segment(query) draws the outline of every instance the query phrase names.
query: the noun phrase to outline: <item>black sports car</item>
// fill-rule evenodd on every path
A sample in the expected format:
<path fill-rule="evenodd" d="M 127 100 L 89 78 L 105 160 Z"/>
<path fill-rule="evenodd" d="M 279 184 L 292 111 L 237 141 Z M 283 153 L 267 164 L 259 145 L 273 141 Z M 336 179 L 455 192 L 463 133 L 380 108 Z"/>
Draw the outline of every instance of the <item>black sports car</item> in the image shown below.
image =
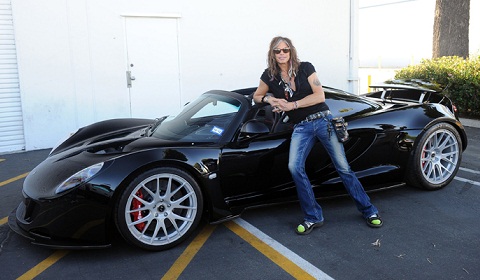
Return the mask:
<path fill-rule="evenodd" d="M 210 223 L 217 223 L 237 217 L 248 207 L 294 200 L 298 197 L 287 166 L 289 144 L 292 126 L 285 117 L 264 104 L 256 105 L 251 102 L 254 88 L 233 91 L 209 91 L 187 106 L 176 116 L 157 119 L 117 119 L 98 122 L 80 129 L 51 151 L 50 155 L 26 177 L 23 188 L 24 199 L 9 217 L 9 225 L 14 231 L 31 239 L 33 243 L 59 248 L 84 248 L 109 246 L 112 232 L 117 229 L 128 242 L 147 250 L 162 250 L 177 245 L 189 236 L 204 216 Z M 344 117 L 348 124 L 350 138 L 344 145 L 349 162 L 367 191 L 407 184 L 431 190 L 439 189 L 447 185 L 454 177 L 460 165 L 462 154 L 467 145 L 467 138 L 450 99 L 431 89 L 414 86 L 387 84 L 376 87 L 377 91 L 361 97 L 331 88 L 325 88 L 327 103 L 335 117 Z M 306 167 L 318 198 L 345 194 L 344 187 L 321 144 L 317 144 L 309 156 Z"/>

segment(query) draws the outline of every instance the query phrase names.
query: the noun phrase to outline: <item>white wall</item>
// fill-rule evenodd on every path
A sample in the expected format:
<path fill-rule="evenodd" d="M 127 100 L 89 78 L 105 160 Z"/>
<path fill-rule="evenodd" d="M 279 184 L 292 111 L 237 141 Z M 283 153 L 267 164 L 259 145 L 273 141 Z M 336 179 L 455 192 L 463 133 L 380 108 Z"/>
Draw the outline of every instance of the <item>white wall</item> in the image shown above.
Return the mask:
<path fill-rule="evenodd" d="M 126 65 L 124 22 L 122 15 L 143 14 L 179 14 L 178 27 L 180 62 L 180 84 L 184 103 L 211 89 L 233 89 L 258 85 L 259 78 L 266 66 L 266 55 L 271 38 L 278 35 L 290 37 L 296 46 L 301 60 L 309 61 L 314 64 L 323 84 L 349 90 L 350 1 L 307 0 L 293 1 L 282 0 L 260 1 L 253 0 L 235 1 L 207 0 L 203 1 L 129 0 L 12 0 L 26 143 L 26 150 L 31 150 L 51 147 L 65 134 L 90 123 L 110 118 L 129 117 L 129 102 L 125 78 Z"/>

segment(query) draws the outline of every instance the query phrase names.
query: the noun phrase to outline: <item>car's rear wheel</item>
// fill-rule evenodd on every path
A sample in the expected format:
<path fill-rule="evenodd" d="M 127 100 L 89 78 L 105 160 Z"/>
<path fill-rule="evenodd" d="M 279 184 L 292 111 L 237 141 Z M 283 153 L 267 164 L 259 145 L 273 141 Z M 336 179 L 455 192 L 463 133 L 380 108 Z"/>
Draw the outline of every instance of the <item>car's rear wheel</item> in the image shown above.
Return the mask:
<path fill-rule="evenodd" d="M 156 168 L 145 172 L 135 178 L 125 189 L 116 206 L 115 220 L 120 233 L 130 243 L 141 248 L 154 251 L 165 250 L 178 244 L 188 237 L 197 226 L 201 218 L 203 207 L 203 196 L 197 183 L 188 173 L 176 168 L 165 167 L 163 168 Z"/>
<path fill-rule="evenodd" d="M 445 123 L 440 123 L 431 127 L 421 136 L 413 154 L 412 160 L 409 165 L 409 170 L 407 174 L 407 182 L 414 186 L 430 190 L 435 190 L 443 188 L 451 182 L 457 172 L 461 162 L 462 152 L 462 142 L 459 134 L 452 125 Z"/>

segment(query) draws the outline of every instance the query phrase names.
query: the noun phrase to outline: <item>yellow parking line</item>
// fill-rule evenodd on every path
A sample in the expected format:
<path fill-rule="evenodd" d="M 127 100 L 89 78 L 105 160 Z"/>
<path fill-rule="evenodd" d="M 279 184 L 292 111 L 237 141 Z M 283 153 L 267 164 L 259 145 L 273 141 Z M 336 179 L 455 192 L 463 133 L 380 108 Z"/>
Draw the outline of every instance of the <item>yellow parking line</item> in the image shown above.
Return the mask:
<path fill-rule="evenodd" d="M 170 279 L 177 279 L 198 252 L 209 237 L 213 232 L 216 227 L 217 226 L 207 225 L 205 227 L 195 238 L 189 245 L 182 254 L 175 262 L 167 272 L 161 279 L 163 280 Z"/>
<path fill-rule="evenodd" d="M 47 258 L 21 276 L 16 279 L 22 280 L 27 279 L 32 279 L 39 275 L 40 274 L 66 255 L 67 255 L 69 251 L 65 250 L 58 250 L 51 255 Z"/>
<path fill-rule="evenodd" d="M 27 173 L 25 173 L 21 175 L 15 177 L 2 182 L 0 182 L 0 187 L 1 187 L 8 184 L 18 180 L 21 179 L 25 178 L 29 173 L 28 171 Z"/>
<path fill-rule="evenodd" d="M 7 223 L 8 219 L 8 217 L 3 217 L 5 218 L 0 219 L 0 226 L 6 223 Z"/>
<path fill-rule="evenodd" d="M 6 161 L 4 160 L 6 159 L 1 159 L 0 157 L 0 162 Z"/>
<path fill-rule="evenodd" d="M 245 229 L 232 221 L 224 222 L 224 225 L 255 248 L 280 267 L 295 278 L 298 279 L 316 279 L 306 272 L 297 265 L 271 247 L 254 235 L 249 232 Z"/>

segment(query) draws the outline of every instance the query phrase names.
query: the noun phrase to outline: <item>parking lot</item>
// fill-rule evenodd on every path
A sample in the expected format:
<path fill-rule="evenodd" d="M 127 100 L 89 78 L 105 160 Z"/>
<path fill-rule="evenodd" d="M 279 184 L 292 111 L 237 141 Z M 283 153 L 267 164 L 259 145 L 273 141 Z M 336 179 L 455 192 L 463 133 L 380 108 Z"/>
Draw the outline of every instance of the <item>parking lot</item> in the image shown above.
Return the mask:
<path fill-rule="evenodd" d="M 111 248 L 96 250 L 54 250 L 33 245 L 10 230 L 6 218 L 22 199 L 21 191 L 23 180 L 28 173 L 48 155 L 49 150 L 42 150 L 0 155 L 0 279 L 177 279 L 414 279 L 480 279 L 480 228 L 479 224 L 480 202 L 480 127 L 466 127 L 469 145 L 463 156 L 461 168 L 452 183 L 442 190 L 430 192 L 406 186 L 369 194 L 372 200 L 380 210 L 385 223 L 382 228 L 374 229 L 367 227 L 349 197 L 322 200 L 326 222 L 324 226 L 305 236 L 295 235 L 294 228 L 302 216 L 297 202 L 247 210 L 241 218 L 218 225 L 202 225 L 192 237 L 181 245 L 167 251 L 153 253 L 140 250 L 128 245 L 117 235 Z"/>

